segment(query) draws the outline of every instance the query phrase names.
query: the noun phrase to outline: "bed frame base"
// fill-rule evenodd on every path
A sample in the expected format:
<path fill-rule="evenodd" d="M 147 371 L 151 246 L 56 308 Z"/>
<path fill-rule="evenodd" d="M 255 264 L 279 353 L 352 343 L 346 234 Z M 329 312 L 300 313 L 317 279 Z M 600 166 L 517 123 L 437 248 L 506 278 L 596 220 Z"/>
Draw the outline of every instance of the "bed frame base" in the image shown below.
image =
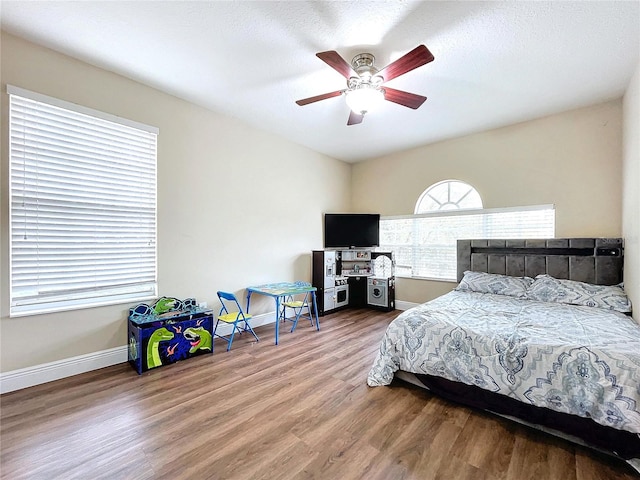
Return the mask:
<path fill-rule="evenodd" d="M 579 436 L 549 426 L 531 422 L 517 416 L 493 410 L 491 407 L 483 408 L 473 404 L 469 404 L 455 394 L 448 395 L 439 390 L 433 390 L 423 383 L 420 379 L 428 376 L 417 375 L 409 372 L 399 370 L 394 374 L 396 378 L 454 402 L 473 408 L 478 408 L 492 414 L 523 425 L 583 446 L 623 461 L 627 463 L 636 471 L 640 474 L 640 457 L 628 458 L 628 454 L 624 457 L 611 450 L 587 441 Z M 631 438 L 631 443 L 636 444 L 636 449 L 640 449 L 640 437 Z M 628 443 L 629 438 L 635 436 L 627 432 L 621 432 L 629 435 L 625 435 L 626 439 L 621 440 L 622 444 Z M 464 385 L 471 392 L 475 392 L 478 387 Z M 571 420 L 570 415 L 553 412 L 560 417 L 567 417 Z M 497 404 L 501 403 L 499 399 L 495 403 Z M 478 392 L 481 394 L 491 392 Z M 492 397 L 498 397 L 494 393 Z"/>

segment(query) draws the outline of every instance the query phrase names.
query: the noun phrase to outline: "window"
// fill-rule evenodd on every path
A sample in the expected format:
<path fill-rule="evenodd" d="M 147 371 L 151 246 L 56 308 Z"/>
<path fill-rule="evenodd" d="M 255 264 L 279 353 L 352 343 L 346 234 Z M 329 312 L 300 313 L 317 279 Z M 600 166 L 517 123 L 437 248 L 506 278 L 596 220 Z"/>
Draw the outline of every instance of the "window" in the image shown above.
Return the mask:
<path fill-rule="evenodd" d="M 455 180 L 449 180 L 432 185 L 422 194 L 417 202 L 415 214 L 407 216 L 383 217 L 380 222 L 380 249 L 393 250 L 396 262 L 396 275 L 402 277 L 416 277 L 447 281 L 456 281 L 457 239 L 511 238 L 552 238 L 555 234 L 555 211 L 553 205 L 544 205 L 497 209 L 482 209 L 482 201 L 478 193 L 471 185 Z"/>
<path fill-rule="evenodd" d="M 134 301 L 156 296 L 156 159 L 157 129 L 8 85 L 10 137 L 10 315 L 15 316 Z"/>
<path fill-rule="evenodd" d="M 466 183 L 455 180 L 447 180 L 435 184 L 428 188 L 420 197 L 416 205 L 414 213 L 419 214 L 433 212 L 441 210 L 470 209 L 481 209 L 483 205 L 479 193 L 471 186 Z"/>

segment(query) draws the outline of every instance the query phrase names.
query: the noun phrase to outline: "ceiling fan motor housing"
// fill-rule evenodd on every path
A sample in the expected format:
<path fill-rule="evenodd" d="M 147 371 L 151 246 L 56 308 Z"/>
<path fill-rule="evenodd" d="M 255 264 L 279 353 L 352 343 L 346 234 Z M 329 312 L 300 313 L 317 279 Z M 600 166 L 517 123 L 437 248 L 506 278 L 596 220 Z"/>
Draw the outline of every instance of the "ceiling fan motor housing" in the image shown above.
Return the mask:
<path fill-rule="evenodd" d="M 358 77 L 350 77 L 347 82 L 348 88 L 351 90 L 363 87 L 367 88 L 372 87 L 376 87 L 381 84 L 383 79 L 379 76 L 375 75 L 378 73 L 378 69 L 374 67 L 375 57 L 369 53 L 361 53 L 352 58 L 351 62 L 352 68 L 358 75 Z"/>
<path fill-rule="evenodd" d="M 379 71 L 374 67 L 375 58 L 372 54 L 368 53 L 361 53 L 352 58 L 351 64 L 355 72 L 359 75 L 368 74 L 372 76 Z"/>

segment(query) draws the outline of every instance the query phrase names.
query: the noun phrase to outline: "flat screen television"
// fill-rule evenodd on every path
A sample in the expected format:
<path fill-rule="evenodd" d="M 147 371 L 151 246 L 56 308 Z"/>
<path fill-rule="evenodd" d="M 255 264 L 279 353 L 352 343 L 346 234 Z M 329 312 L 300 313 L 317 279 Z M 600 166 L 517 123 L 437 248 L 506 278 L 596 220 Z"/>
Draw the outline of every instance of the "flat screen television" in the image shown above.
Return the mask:
<path fill-rule="evenodd" d="M 379 246 L 379 226 L 380 214 L 334 214 L 326 213 L 324 216 L 324 248 L 337 248 L 370 247 Z"/>

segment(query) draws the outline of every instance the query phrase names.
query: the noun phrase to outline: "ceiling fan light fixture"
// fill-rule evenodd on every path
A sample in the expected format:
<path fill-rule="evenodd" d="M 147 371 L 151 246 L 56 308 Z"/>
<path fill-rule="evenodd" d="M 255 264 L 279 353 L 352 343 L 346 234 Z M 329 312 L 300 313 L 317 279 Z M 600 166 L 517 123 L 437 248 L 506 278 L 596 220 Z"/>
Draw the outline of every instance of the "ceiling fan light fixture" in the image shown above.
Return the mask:
<path fill-rule="evenodd" d="M 380 88 L 365 84 L 346 92 L 346 103 L 353 112 L 357 114 L 363 115 L 378 107 L 384 100 L 384 91 Z"/>

